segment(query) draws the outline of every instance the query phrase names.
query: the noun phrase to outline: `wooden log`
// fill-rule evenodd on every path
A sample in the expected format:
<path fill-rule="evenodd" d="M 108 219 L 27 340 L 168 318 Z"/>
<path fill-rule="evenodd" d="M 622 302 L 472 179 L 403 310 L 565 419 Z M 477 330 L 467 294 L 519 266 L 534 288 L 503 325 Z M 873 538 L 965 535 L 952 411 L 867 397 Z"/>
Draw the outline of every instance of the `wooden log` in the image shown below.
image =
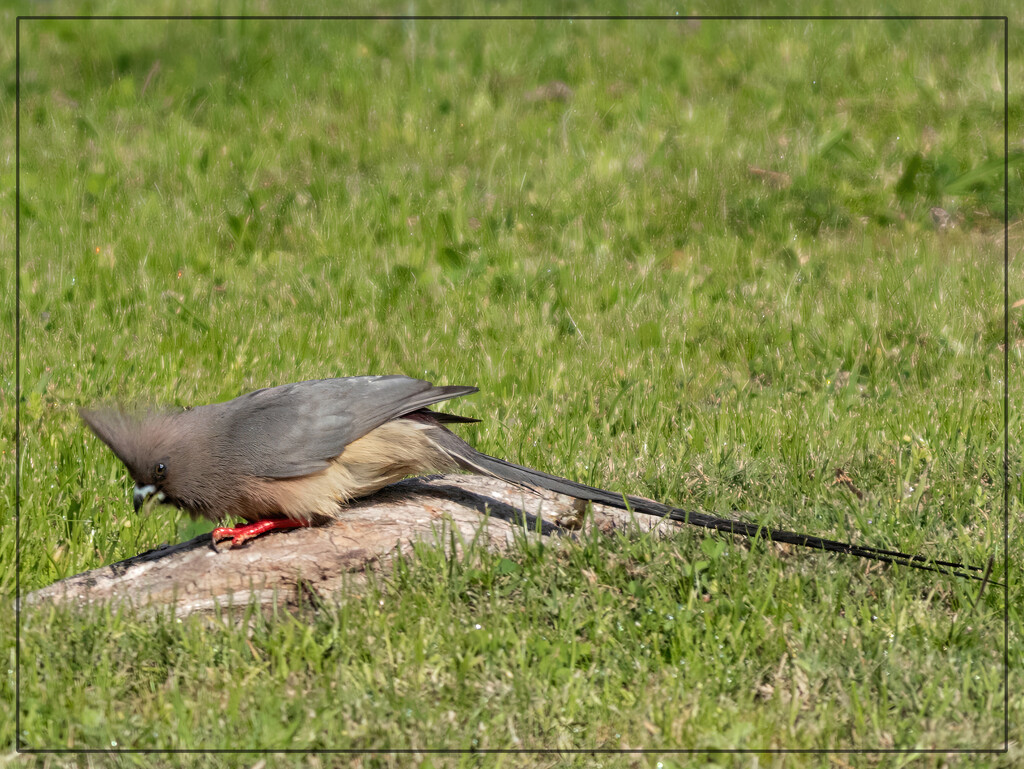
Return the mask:
<path fill-rule="evenodd" d="M 530 538 L 567 536 L 632 528 L 669 530 L 677 524 L 594 504 L 593 515 L 586 515 L 587 505 L 579 500 L 545 491 L 528 490 L 496 479 L 473 475 L 448 475 L 408 479 L 352 504 L 342 519 L 332 525 L 271 533 L 232 550 L 227 541 L 215 547 L 208 533 L 176 545 L 160 547 L 122 561 L 70 577 L 24 596 L 24 607 L 53 603 L 83 606 L 104 602 L 138 608 L 172 606 L 177 616 L 212 612 L 220 608 L 245 608 L 253 601 L 260 605 L 295 605 L 311 598 L 325 599 L 359 591 L 366 584 L 368 572 L 387 573 L 396 558 L 409 554 L 415 542 L 431 543 L 449 549 L 454 538 L 457 552 L 470 540 L 499 552 L 511 546 L 518 535 Z"/>

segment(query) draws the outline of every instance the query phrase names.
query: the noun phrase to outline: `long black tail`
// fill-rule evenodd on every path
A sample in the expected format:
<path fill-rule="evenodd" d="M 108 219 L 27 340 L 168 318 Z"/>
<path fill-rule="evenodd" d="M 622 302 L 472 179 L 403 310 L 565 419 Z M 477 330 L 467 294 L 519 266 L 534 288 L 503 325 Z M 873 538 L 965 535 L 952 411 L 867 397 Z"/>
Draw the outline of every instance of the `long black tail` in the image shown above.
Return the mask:
<path fill-rule="evenodd" d="M 520 485 L 538 487 L 558 493 L 624 510 L 628 510 L 705 528 L 739 535 L 752 539 L 762 539 L 907 566 L 919 569 L 980 581 L 986 580 L 981 568 L 960 563 L 930 559 L 923 556 L 836 541 L 814 536 L 765 527 L 754 524 L 671 507 L 650 500 L 609 492 L 518 465 L 478 452 L 455 435 L 445 430 L 445 436 L 436 436 L 439 444 L 463 469 L 491 476 Z"/>

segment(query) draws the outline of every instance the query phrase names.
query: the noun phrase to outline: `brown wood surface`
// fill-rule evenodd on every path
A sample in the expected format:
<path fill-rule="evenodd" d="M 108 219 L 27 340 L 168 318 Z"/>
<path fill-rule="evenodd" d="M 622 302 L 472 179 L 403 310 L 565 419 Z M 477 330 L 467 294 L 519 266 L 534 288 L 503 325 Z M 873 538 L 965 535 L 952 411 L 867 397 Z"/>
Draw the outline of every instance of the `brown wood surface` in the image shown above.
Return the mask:
<path fill-rule="evenodd" d="M 473 475 L 449 475 L 408 479 L 349 506 L 343 519 L 329 526 L 269 533 L 234 549 L 226 541 L 214 548 L 209 533 L 176 545 L 162 547 L 107 566 L 64 579 L 25 596 L 25 606 L 54 603 L 84 606 L 102 602 L 131 605 L 136 608 L 173 606 L 177 616 L 212 612 L 218 607 L 247 607 L 253 599 L 259 605 L 295 605 L 307 597 L 331 598 L 361 589 L 370 571 L 387 572 L 396 558 L 409 553 L 415 541 L 432 543 L 449 549 L 454 532 L 457 551 L 475 538 L 490 549 L 508 549 L 517 536 L 550 537 L 587 535 L 632 527 L 666 530 L 676 524 L 595 504 L 592 517 L 578 500 L 548 492 L 534 492 L 499 480 Z"/>

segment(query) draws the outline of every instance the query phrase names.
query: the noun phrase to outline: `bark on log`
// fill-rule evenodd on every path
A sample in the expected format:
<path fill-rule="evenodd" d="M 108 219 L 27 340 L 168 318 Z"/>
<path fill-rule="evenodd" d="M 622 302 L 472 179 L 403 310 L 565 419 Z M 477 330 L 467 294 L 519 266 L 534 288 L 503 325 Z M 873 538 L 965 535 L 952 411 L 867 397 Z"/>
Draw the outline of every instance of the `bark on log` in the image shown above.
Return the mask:
<path fill-rule="evenodd" d="M 212 612 L 217 608 L 246 608 L 252 600 L 261 605 L 294 605 L 310 597 L 326 598 L 356 591 L 366 584 L 368 571 L 387 573 L 396 558 L 408 554 L 417 540 L 449 548 L 453 530 L 457 549 L 476 538 L 481 545 L 498 550 L 508 549 L 517 536 L 547 537 L 630 528 L 670 530 L 677 524 L 593 504 L 593 516 L 584 516 L 586 505 L 572 498 L 544 491 L 535 492 L 495 479 L 470 475 L 449 475 L 408 479 L 351 505 L 343 519 L 330 526 L 274 532 L 232 550 L 226 542 L 215 548 L 208 533 L 174 546 L 164 546 L 113 564 L 70 577 L 26 595 L 25 606 L 53 603 L 83 606 L 103 602 L 140 608 L 172 606 L 177 616 Z"/>

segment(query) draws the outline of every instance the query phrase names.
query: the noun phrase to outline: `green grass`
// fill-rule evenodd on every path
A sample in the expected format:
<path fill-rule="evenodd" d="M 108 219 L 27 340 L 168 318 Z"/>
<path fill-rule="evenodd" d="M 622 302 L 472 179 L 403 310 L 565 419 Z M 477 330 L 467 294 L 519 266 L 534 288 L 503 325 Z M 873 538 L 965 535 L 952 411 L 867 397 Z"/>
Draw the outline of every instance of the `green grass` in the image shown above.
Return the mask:
<path fill-rule="evenodd" d="M 607 488 L 812 533 L 979 563 L 1002 552 L 1002 25 L 998 22 L 263 22 L 21 22 L 21 586 L 24 591 L 201 531 L 170 508 L 133 516 L 123 467 L 77 420 L 76 406 L 107 400 L 192 406 L 304 378 L 393 372 L 482 389 L 453 408 L 485 421 L 460 432 L 484 452 Z M 791 554 L 688 530 L 663 542 L 637 536 L 519 547 L 501 556 L 474 549 L 459 563 L 428 547 L 363 595 L 290 614 L 176 621 L 107 611 L 33 611 L 22 618 L 21 739 L 25 747 L 304 748 L 996 748 L 1002 745 L 1002 592 L 952 580 L 803 552 Z M 9 607 L 0 625 L 8 673 L 0 683 L 0 744 L 13 745 L 14 640 Z M 13 470 L 14 370 L 4 368 L 0 452 Z M 14 598 L 14 521 L 0 518 L 0 589 Z M 1020 154 L 1011 156 L 1011 257 L 1018 252 L 1022 198 Z M 1011 402 L 1019 402 L 1021 314 L 1011 315 Z M 1010 666 L 1021 667 L 1019 600 L 1010 600 Z M 1019 456 L 1011 444 L 1011 519 L 1022 511 Z M 688 765 L 687 756 L 652 753 L 636 764 Z M 13 184 L 13 132 L 4 132 L 4 179 Z M 1024 297 L 1017 259 L 1011 262 L 1010 302 Z M 13 47 L 5 37 L 2 65 L 13 96 Z M 1011 39 L 1011 83 L 1022 82 L 1019 43 Z M 930 208 L 945 208 L 956 227 L 937 231 Z M 568 101 L 543 97 L 554 80 L 572 89 Z M 926 766 L 967 762 L 941 753 L 915 759 Z M 773 763 L 818 766 L 815 755 L 772 759 Z M 13 335 L 0 335 L 1 357 L 13 358 Z M 420 755 L 423 765 L 478 762 Z M 0 243 L 13 253 L 13 226 L 0 228 Z M 1024 715 L 1021 699 L 1011 697 L 1011 721 Z M 1019 410 L 1010 411 L 1011 436 L 1020 434 Z M 835 481 L 840 468 L 861 493 Z M 540 761 L 505 755 L 506 766 Z"/>

